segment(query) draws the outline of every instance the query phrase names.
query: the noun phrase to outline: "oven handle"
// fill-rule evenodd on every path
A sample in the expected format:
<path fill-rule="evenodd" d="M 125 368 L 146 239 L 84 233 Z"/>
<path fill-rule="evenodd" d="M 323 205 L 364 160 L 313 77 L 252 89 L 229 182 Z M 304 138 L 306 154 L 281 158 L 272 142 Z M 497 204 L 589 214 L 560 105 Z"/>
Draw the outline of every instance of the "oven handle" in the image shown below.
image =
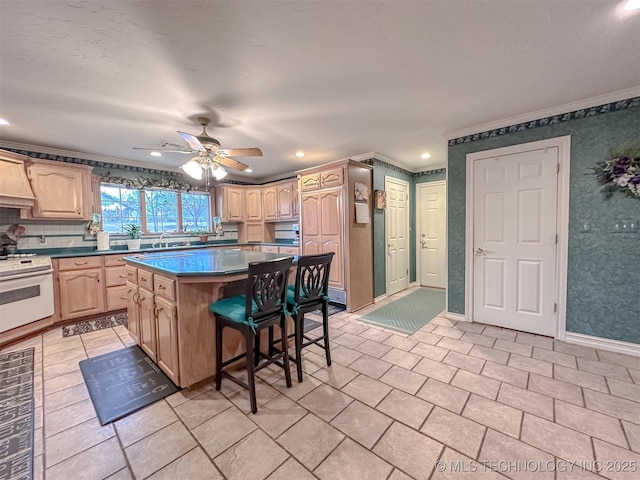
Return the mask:
<path fill-rule="evenodd" d="M 36 276 L 42 276 L 52 274 L 54 270 L 52 268 L 44 270 L 35 271 L 1 277 L 0 278 L 0 282 L 7 281 L 24 278 Z"/>

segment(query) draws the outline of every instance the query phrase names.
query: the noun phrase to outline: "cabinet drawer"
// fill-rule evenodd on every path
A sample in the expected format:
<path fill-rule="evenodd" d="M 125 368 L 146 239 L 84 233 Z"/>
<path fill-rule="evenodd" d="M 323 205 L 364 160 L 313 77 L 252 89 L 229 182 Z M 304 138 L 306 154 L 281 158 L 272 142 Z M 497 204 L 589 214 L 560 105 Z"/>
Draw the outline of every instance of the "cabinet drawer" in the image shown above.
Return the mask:
<path fill-rule="evenodd" d="M 321 172 L 320 177 L 321 175 L 320 182 L 322 188 L 334 186 L 339 186 L 343 184 L 343 171 L 342 167 L 337 168 Z"/>
<path fill-rule="evenodd" d="M 276 246 L 266 246 L 264 245 L 260 247 L 260 251 L 262 252 L 271 253 L 279 253 L 278 247 Z"/>
<path fill-rule="evenodd" d="M 149 290 L 153 290 L 153 274 L 145 270 L 138 269 L 138 282 L 140 286 Z"/>
<path fill-rule="evenodd" d="M 125 263 L 124 262 L 124 257 L 127 255 L 105 255 L 104 258 L 104 263 L 105 267 L 114 266 L 120 266 L 124 267 Z"/>
<path fill-rule="evenodd" d="M 124 285 L 128 279 L 127 270 L 126 272 L 127 266 L 120 266 L 118 267 L 105 267 L 105 286 L 110 287 Z"/>
<path fill-rule="evenodd" d="M 167 298 L 175 301 L 175 282 L 173 279 L 154 274 L 154 292 Z"/>
<path fill-rule="evenodd" d="M 299 255 L 299 247 L 279 247 L 279 253 L 294 255 Z"/>
<path fill-rule="evenodd" d="M 102 268 L 102 258 L 99 256 L 92 256 L 88 257 L 63 258 L 58 260 L 58 271 L 82 269 L 97 268 Z"/>
<path fill-rule="evenodd" d="M 132 283 L 137 285 L 138 283 L 138 269 L 135 267 L 128 265 L 124 268 L 127 276 L 126 280 Z"/>
<path fill-rule="evenodd" d="M 306 191 L 315 190 L 320 188 L 320 173 L 314 173 L 310 174 L 304 175 L 300 177 L 300 188 L 302 192 Z"/>
<path fill-rule="evenodd" d="M 106 293 L 107 311 L 119 310 L 127 308 L 127 302 L 128 298 L 127 296 L 128 288 L 125 284 L 121 286 L 115 286 L 106 288 Z"/>

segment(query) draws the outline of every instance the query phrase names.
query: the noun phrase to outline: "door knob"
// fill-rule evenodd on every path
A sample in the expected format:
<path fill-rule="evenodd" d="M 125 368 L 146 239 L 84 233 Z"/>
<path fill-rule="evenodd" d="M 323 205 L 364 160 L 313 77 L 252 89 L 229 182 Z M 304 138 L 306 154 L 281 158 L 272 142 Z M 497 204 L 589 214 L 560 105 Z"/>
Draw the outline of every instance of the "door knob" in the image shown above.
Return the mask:
<path fill-rule="evenodd" d="M 485 255 L 489 252 L 488 251 L 483 249 L 484 248 L 479 247 L 477 249 L 476 247 L 475 254 L 478 255 Z"/>

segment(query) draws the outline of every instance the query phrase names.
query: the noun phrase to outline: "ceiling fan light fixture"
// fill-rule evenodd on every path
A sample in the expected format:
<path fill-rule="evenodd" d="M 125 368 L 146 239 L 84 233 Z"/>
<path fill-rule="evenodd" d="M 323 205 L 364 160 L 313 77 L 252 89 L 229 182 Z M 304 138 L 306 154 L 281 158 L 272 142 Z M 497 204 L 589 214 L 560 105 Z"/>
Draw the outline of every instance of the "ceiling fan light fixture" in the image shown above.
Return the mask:
<path fill-rule="evenodd" d="M 222 179 L 227 176 L 227 171 L 221 166 L 217 164 L 213 163 L 210 168 L 213 176 L 218 181 Z"/>
<path fill-rule="evenodd" d="M 628 0 L 625 4 L 623 8 L 624 10 L 629 11 L 640 9 L 640 0 Z"/>
<path fill-rule="evenodd" d="M 162 153 L 157 151 L 154 151 L 150 152 L 150 155 L 155 157 L 159 157 L 162 156 Z"/>
<path fill-rule="evenodd" d="M 182 170 L 190 176 L 195 179 L 200 180 L 203 178 L 203 171 L 198 160 L 198 157 L 194 157 L 185 164 L 181 166 Z"/>

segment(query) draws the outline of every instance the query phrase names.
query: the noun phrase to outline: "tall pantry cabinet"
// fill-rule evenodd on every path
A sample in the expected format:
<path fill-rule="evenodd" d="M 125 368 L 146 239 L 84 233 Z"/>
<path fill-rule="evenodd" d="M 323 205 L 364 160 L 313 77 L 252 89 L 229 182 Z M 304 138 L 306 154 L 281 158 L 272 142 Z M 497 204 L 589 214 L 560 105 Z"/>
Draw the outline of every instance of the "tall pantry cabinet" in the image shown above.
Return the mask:
<path fill-rule="evenodd" d="M 329 295 L 332 300 L 346 304 L 348 311 L 353 311 L 373 303 L 373 266 L 371 208 L 372 210 L 372 167 L 354 160 L 344 160 L 298 172 L 301 216 L 301 246 L 303 255 L 307 255 L 331 252 L 335 253 L 331 266 L 329 286 Z M 361 192 L 363 184 L 369 193 L 369 198 L 365 201 L 360 199 L 357 203 L 365 205 L 366 215 L 356 219 L 355 183 Z"/>

